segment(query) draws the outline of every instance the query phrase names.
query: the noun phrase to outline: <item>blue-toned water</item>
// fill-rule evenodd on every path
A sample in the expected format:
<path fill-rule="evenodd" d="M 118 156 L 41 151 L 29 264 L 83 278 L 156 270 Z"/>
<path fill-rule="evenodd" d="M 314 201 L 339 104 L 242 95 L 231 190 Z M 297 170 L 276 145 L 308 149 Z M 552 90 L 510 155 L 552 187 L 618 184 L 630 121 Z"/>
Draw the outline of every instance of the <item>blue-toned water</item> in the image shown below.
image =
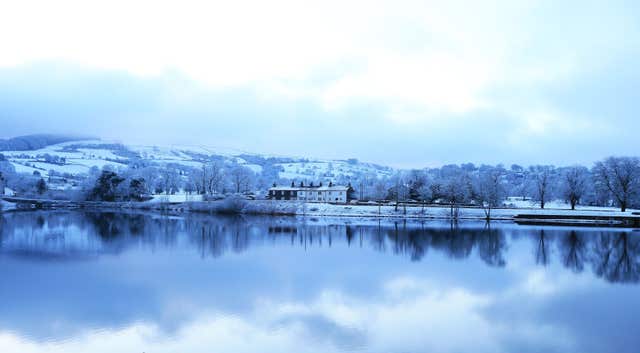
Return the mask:
<path fill-rule="evenodd" d="M 508 224 L 461 223 L 456 226 L 448 223 L 383 222 L 342 219 L 324 220 L 188 216 L 182 217 L 136 214 L 61 212 L 27 212 L 0 215 L 0 352 L 148 352 L 492 352 L 638 352 L 640 348 L 640 233 L 613 229 L 525 227 Z"/>

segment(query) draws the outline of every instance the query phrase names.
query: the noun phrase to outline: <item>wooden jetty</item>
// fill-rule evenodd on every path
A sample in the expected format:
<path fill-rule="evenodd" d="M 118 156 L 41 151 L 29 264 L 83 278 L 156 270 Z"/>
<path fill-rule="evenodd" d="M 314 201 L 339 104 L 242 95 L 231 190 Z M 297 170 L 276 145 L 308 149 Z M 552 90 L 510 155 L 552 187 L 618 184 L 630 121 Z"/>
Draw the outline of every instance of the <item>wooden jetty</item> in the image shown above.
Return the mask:
<path fill-rule="evenodd" d="M 614 215 L 606 215 L 600 214 L 594 215 L 576 214 L 578 215 L 564 214 L 519 214 L 513 217 L 514 221 L 518 224 L 529 225 L 547 225 L 570 226 L 620 227 L 631 228 L 640 228 L 640 215 Z"/>

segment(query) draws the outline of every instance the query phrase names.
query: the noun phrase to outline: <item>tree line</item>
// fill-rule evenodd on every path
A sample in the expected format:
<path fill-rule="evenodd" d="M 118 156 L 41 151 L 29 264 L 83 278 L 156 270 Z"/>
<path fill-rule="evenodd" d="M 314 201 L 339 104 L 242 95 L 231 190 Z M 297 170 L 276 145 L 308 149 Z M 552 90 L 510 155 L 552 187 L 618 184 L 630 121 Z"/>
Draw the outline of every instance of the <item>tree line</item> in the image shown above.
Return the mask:
<path fill-rule="evenodd" d="M 471 163 L 445 165 L 439 168 L 430 168 L 395 171 L 391 176 L 382 176 L 372 173 L 358 172 L 347 175 L 341 174 L 332 176 L 330 180 L 319 175 L 312 180 L 295 180 L 306 184 L 332 181 L 336 185 L 351 184 L 355 189 L 356 198 L 365 201 L 420 202 L 424 204 L 436 203 L 450 205 L 453 218 L 459 205 L 472 205 L 483 208 L 489 218 L 492 209 L 505 205 L 508 197 L 516 197 L 524 201 L 536 202 L 540 208 L 545 208 L 551 200 L 565 200 L 574 210 L 578 205 L 599 206 L 617 206 L 623 211 L 640 206 L 640 159 L 636 157 L 609 157 L 589 167 L 579 165 L 560 167 L 549 165 L 537 165 L 526 167 L 514 164 L 509 167 L 502 165 L 475 165 Z M 125 168 L 106 167 L 102 169 L 92 168 L 83 179 L 50 171 L 46 179 L 36 172 L 32 175 L 18 174 L 10 163 L 0 153 L 0 171 L 8 186 L 22 195 L 49 195 L 54 193 L 52 186 L 58 179 L 72 180 L 73 197 L 105 201 L 124 200 L 143 200 L 147 195 L 184 193 L 202 195 L 206 197 L 218 195 L 263 192 L 275 182 L 281 185 L 289 185 L 293 180 L 280 177 L 281 167 L 269 164 L 263 165 L 261 170 L 255 171 L 237 162 L 230 163 L 220 158 L 213 157 L 197 166 L 188 166 L 177 164 L 158 165 L 151 162 L 136 161 Z"/>
<path fill-rule="evenodd" d="M 477 166 L 471 163 L 458 165 L 446 165 L 439 168 L 429 168 L 395 172 L 393 176 L 386 178 L 377 178 L 372 175 L 358 175 L 352 182 L 361 200 L 418 201 L 428 203 L 437 203 L 455 206 L 472 205 L 483 207 L 488 214 L 492 209 L 504 205 L 508 196 L 535 202 L 541 208 L 545 208 L 551 200 L 565 200 L 574 210 L 578 205 L 599 206 L 618 206 L 621 211 L 640 206 L 640 159 L 633 157 L 610 157 L 596 163 L 590 168 L 579 165 L 564 167 L 557 167 L 550 165 L 537 165 L 526 167 L 515 164 L 509 167 L 486 165 Z"/>
<path fill-rule="evenodd" d="M 183 192 L 189 194 L 198 194 L 206 197 L 215 195 L 238 194 L 242 193 L 247 194 L 252 193 L 258 185 L 258 175 L 249 168 L 238 164 L 226 164 L 221 161 L 214 161 L 207 163 L 203 163 L 201 167 L 197 168 L 178 165 L 170 165 L 162 167 L 152 166 L 134 166 L 121 170 L 114 170 L 109 168 L 101 170 L 95 168 L 90 171 L 89 176 L 84 182 L 82 189 L 85 197 L 90 200 L 113 201 L 141 201 L 153 194 L 163 194 L 170 195 Z"/>

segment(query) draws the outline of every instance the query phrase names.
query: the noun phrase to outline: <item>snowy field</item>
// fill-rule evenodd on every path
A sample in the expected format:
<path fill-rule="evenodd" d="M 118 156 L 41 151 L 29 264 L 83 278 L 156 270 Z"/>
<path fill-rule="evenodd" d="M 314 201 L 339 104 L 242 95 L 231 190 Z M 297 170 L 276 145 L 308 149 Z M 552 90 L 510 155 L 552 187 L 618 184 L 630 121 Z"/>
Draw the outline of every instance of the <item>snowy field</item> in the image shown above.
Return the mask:
<path fill-rule="evenodd" d="M 390 169 L 386 170 L 366 163 L 354 165 L 346 161 L 336 160 L 337 161 L 322 160 L 317 161 L 281 163 L 275 164 L 283 169 L 279 177 L 296 180 L 332 178 L 338 175 L 352 176 L 357 173 L 364 173 L 373 175 L 378 178 L 391 176 L 394 171 Z"/>
<path fill-rule="evenodd" d="M 86 140 L 61 143 L 30 151 L 0 151 L 12 164 L 18 173 L 32 174 L 37 171 L 44 177 L 48 176 L 51 170 L 61 174 L 81 175 L 87 174 L 92 167 L 102 168 L 108 165 L 123 169 L 132 156 L 159 166 L 170 164 L 175 164 L 187 167 L 200 168 L 203 162 L 214 156 L 221 158 L 228 162 L 233 162 L 246 167 L 259 174 L 263 171 L 263 165 L 250 162 L 240 156 L 250 156 L 258 160 L 268 158 L 278 158 L 273 156 L 254 154 L 232 149 L 200 146 L 188 146 L 178 145 L 162 146 L 122 145 L 115 142 L 99 140 Z M 291 160 L 286 163 L 274 163 L 273 167 L 282 168 L 279 177 L 284 178 L 301 180 L 334 178 L 340 175 L 349 176 L 359 173 L 364 173 L 380 177 L 389 176 L 393 173 L 392 169 L 359 162 L 339 160 L 326 160 L 299 158 L 285 158 Z M 45 155 L 64 158 L 64 163 L 50 163 L 44 160 Z"/>
<path fill-rule="evenodd" d="M 160 194 L 152 195 L 153 199 L 147 202 L 154 203 L 172 203 L 195 202 L 199 202 L 203 200 L 202 195 L 194 194 L 180 194 L 168 195 L 164 194 Z"/>
<path fill-rule="evenodd" d="M 75 141 L 62 143 L 49 146 L 40 149 L 28 151 L 5 151 L 1 152 L 12 164 L 18 173 L 25 173 L 32 174 L 37 171 L 44 177 L 48 176 L 50 170 L 63 174 L 67 173 L 73 175 L 87 174 L 92 167 L 102 168 L 107 165 L 112 165 L 116 167 L 126 167 L 126 165 L 115 161 L 120 160 L 124 160 L 124 158 L 115 154 L 112 150 L 99 148 L 107 142 L 96 140 L 87 140 L 85 141 Z M 66 159 L 62 163 L 47 163 L 40 156 L 48 155 Z M 83 146 L 83 148 L 71 149 L 70 146 Z"/>

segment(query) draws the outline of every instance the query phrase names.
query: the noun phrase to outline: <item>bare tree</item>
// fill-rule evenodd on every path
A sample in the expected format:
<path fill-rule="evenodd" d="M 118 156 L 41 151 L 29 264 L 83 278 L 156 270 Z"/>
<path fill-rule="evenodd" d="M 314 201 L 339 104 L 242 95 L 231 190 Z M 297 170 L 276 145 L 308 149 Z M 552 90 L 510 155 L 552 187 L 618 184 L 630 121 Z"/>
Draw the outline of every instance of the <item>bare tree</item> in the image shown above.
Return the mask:
<path fill-rule="evenodd" d="M 406 176 L 401 172 L 393 176 L 389 181 L 389 186 L 386 199 L 390 200 L 394 200 L 395 204 L 395 211 L 398 211 L 399 203 L 405 201 L 409 198 L 409 189 L 407 183 Z"/>
<path fill-rule="evenodd" d="M 575 166 L 566 169 L 563 173 L 562 188 L 563 196 L 570 204 L 572 210 L 575 210 L 577 204 L 579 203 L 586 191 L 588 174 L 589 172 L 586 167 L 579 166 Z"/>
<path fill-rule="evenodd" d="M 376 179 L 373 188 L 372 197 L 377 200 L 380 200 L 385 198 L 387 193 L 387 183 L 385 179 Z"/>
<path fill-rule="evenodd" d="M 551 195 L 551 191 L 553 174 L 554 168 L 551 166 L 542 166 L 533 166 L 529 168 L 529 176 L 530 174 L 533 190 L 533 195 L 536 200 L 539 201 L 541 209 L 545 209 L 544 208 Z"/>
<path fill-rule="evenodd" d="M 504 170 L 501 168 L 488 168 L 480 172 L 474 184 L 474 194 L 479 204 L 483 208 L 487 220 L 491 219 L 491 211 L 492 209 L 500 206 L 505 196 L 505 189 L 503 183 Z"/>
<path fill-rule="evenodd" d="M 429 182 L 425 182 L 418 190 L 418 191 L 422 206 L 422 212 L 424 213 L 425 208 L 425 204 L 432 201 L 433 197 L 433 192 L 431 186 Z"/>
<path fill-rule="evenodd" d="M 254 172 L 250 169 L 244 166 L 236 165 L 230 170 L 229 175 L 232 184 L 234 188 L 236 193 L 244 192 L 249 191 L 252 183 L 255 176 Z"/>
<path fill-rule="evenodd" d="M 640 159 L 633 157 L 610 157 L 603 161 L 597 162 L 593 169 L 594 179 L 596 188 L 602 188 L 608 191 L 618 204 L 622 212 L 625 212 L 627 208 L 636 198 L 640 189 Z"/>
<path fill-rule="evenodd" d="M 208 194 L 212 195 L 222 190 L 224 183 L 224 164 L 219 161 L 213 161 L 213 162 L 203 165 L 203 178 L 204 182 L 203 184 Z"/>
<path fill-rule="evenodd" d="M 470 195 L 470 181 L 468 177 L 465 173 L 461 172 L 460 174 L 449 178 L 444 185 L 444 198 L 450 206 L 450 215 L 451 219 L 457 219 L 459 215 L 459 210 L 460 204 L 466 202 Z"/>
<path fill-rule="evenodd" d="M 160 170 L 161 179 L 159 181 L 161 187 L 167 195 L 172 194 L 172 195 L 179 191 L 180 182 L 181 180 L 180 176 L 178 172 L 175 168 L 168 166 Z"/>

